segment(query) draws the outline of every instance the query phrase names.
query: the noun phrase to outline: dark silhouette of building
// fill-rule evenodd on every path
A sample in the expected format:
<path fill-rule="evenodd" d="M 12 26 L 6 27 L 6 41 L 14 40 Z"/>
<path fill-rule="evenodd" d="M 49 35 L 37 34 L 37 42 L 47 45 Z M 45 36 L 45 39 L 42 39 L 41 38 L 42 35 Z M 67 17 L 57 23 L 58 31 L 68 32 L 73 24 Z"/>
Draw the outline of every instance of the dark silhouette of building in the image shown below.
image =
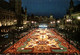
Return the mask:
<path fill-rule="evenodd" d="M 73 0 L 71 0 L 70 3 L 69 9 L 68 12 L 67 10 L 68 14 L 72 14 L 74 10 L 74 4 Z"/>

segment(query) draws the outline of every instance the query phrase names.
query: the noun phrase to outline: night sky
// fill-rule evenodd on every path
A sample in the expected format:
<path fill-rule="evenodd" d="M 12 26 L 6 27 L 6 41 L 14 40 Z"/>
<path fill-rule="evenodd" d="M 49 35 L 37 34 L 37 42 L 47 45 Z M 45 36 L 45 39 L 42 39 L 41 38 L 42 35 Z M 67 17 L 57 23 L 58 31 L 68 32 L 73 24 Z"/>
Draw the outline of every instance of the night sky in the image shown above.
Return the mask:
<path fill-rule="evenodd" d="M 27 7 L 27 12 L 29 15 L 32 14 L 42 16 L 49 16 L 51 14 L 55 17 L 57 18 L 62 17 L 66 14 L 66 10 L 67 10 L 69 6 L 70 0 L 22 0 L 22 5 L 24 8 Z M 80 0 L 72 0 L 74 1 L 74 5 L 80 4 Z M 7 0 L 7 1 L 8 1 L 9 0 Z"/>

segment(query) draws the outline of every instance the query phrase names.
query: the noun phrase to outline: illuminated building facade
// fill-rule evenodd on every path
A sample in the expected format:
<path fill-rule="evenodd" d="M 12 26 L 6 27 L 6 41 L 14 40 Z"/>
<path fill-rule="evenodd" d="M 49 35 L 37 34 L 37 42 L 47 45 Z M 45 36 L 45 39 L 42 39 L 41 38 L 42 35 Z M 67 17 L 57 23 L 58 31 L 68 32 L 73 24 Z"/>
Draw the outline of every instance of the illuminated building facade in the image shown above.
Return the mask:
<path fill-rule="evenodd" d="M 80 22 L 80 7 L 79 9 L 80 4 L 76 6 L 74 6 L 74 4 L 73 0 L 71 0 L 70 3 L 70 5 L 66 15 L 65 15 L 63 19 L 61 19 L 61 25 L 59 25 L 60 27 L 63 26 L 62 29 L 71 30 L 74 32 L 75 31 L 79 31 L 80 29 L 80 24 L 79 26 Z M 78 9 L 77 10 L 77 8 L 78 8 Z"/>
<path fill-rule="evenodd" d="M 0 24 L 1 32 L 4 32 L 2 31 L 6 29 L 6 30 L 10 29 L 8 30 L 13 29 L 13 26 L 14 28 L 17 24 L 17 26 L 21 26 L 22 25 L 27 23 L 25 23 L 27 20 L 27 9 L 25 7 L 25 10 L 23 9 L 21 5 L 22 5 L 22 4 L 21 0 L 9 0 L 9 2 L 7 2 L 4 0 L 0 0 Z M 6 6 L 5 7 L 5 5 L 6 5 Z M 3 29 L 3 27 L 4 27 L 4 28 Z M 8 27 L 10 28 L 7 28 Z"/>

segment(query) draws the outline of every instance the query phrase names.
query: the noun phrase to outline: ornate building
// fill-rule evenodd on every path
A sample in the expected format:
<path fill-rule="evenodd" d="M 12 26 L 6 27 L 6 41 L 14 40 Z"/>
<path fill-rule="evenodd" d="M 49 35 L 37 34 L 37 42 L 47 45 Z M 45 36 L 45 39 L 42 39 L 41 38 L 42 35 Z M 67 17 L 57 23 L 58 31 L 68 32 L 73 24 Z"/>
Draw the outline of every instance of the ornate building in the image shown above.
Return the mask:
<path fill-rule="evenodd" d="M 80 24 L 79 26 L 80 22 L 80 7 L 79 9 L 80 4 L 75 6 L 74 5 L 73 0 L 70 1 L 69 11 L 68 9 L 67 13 L 64 18 L 65 24 L 65 28 L 69 30 L 72 29 L 74 30 L 72 31 L 76 30 L 74 31 L 79 31 L 80 29 Z"/>
<path fill-rule="evenodd" d="M 27 12 L 26 14 L 27 10 L 27 9 L 24 10 L 21 5 L 22 5 L 22 4 L 21 0 L 9 0 L 9 2 L 3 1 L 5 0 L 0 0 L 0 26 L 1 32 L 7 32 L 8 30 L 9 28 L 9 30 L 14 28 L 12 28 L 12 26 L 16 26 L 17 24 L 18 27 L 24 24 L 24 21 L 27 21 Z M 3 30 L 7 30 L 7 31 L 3 31 Z M 25 22 L 25 24 L 26 24 L 26 23 Z M 3 27 L 4 27 L 4 28 L 3 29 Z"/>

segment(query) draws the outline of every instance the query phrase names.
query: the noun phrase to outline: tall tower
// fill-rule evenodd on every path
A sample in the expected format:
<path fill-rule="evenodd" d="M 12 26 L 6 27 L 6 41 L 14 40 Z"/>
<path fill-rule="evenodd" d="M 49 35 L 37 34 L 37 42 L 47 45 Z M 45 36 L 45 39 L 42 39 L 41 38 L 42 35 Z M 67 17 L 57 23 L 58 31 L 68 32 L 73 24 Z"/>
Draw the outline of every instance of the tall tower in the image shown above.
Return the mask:
<path fill-rule="evenodd" d="M 25 15 L 27 15 L 27 8 L 25 8 Z"/>
<path fill-rule="evenodd" d="M 15 14 L 21 14 L 21 7 L 22 3 L 21 0 L 9 0 L 11 6 L 11 10 L 13 10 L 17 13 Z"/>
<path fill-rule="evenodd" d="M 9 0 L 11 10 L 14 11 L 15 11 L 15 0 Z"/>
<path fill-rule="evenodd" d="M 25 19 L 27 22 L 27 8 L 25 8 Z"/>
<path fill-rule="evenodd" d="M 73 8 L 74 6 L 73 0 L 71 0 L 70 3 L 70 7 L 68 8 Z"/>
<path fill-rule="evenodd" d="M 16 14 L 21 14 L 21 7 L 22 3 L 21 0 L 15 0 L 15 10 Z"/>
<path fill-rule="evenodd" d="M 73 13 L 74 8 L 74 4 L 73 0 L 70 1 L 69 12 L 70 14 Z"/>
<path fill-rule="evenodd" d="M 11 6 L 11 10 L 13 10 L 16 14 L 17 21 L 17 25 L 20 26 L 22 25 L 23 21 L 21 14 L 21 6 L 22 4 L 21 0 L 9 0 Z"/>

